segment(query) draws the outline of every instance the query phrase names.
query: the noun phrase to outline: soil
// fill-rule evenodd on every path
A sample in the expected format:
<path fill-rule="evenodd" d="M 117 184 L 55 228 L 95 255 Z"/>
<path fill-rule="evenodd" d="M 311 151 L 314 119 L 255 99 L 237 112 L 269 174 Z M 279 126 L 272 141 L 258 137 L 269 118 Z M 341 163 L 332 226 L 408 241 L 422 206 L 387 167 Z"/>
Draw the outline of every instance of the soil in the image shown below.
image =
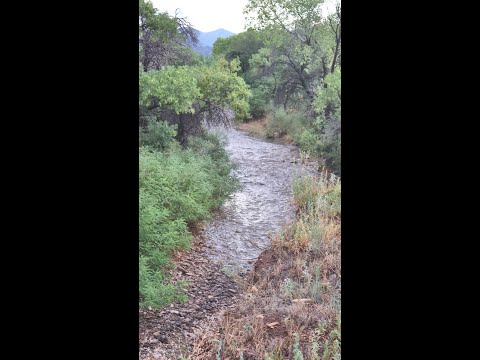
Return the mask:
<path fill-rule="evenodd" d="M 221 311 L 232 307 L 240 291 L 238 284 L 221 270 L 220 266 L 208 260 L 205 253 L 207 247 L 203 235 L 198 235 L 195 239 L 191 251 L 179 253 L 174 257 L 175 267 L 171 272 L 173 282 L 184 280 L 189 284 L 187 290 L 188 302 L 184 304 L 175 303 L 161 310 L 140 310 L 140 329 L 139 333 L 140 353 L 140 359 L 173 359 L 185 352 L 202 331 L 208 320 L 221 313 Z"/>

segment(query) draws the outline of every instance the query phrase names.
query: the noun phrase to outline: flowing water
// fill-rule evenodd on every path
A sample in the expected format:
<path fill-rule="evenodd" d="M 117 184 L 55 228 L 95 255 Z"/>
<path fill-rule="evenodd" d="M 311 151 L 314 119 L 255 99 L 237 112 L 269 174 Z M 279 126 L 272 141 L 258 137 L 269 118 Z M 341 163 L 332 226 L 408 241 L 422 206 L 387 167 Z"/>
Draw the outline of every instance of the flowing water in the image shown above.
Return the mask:
<path fill-rule="evenodd" d="M 309 166 L 300 165 L 298 150 L 293 146 L 269 142 L 255 138 L 234 129 L 223 131 L 228 140 L 227 150 L 236 167 L 234 174 L 239 179 L 241 186 L 240 190 L 231 195 L 215 219 L 206 226 L 205 233 L 210 247 L 209 256 L 214 260 L 221 260 L 227 268 L 233 268 L 237 271 L 242 272 L 249 269 L 251 265 L 264 249 L 269 245 L 272 235 L 276 233 L 293 218 L 294 214 L 292 199 L 292 184 L 295 176 L 300 176 L 306 172 L 314 172 L 314 163 Z"/>

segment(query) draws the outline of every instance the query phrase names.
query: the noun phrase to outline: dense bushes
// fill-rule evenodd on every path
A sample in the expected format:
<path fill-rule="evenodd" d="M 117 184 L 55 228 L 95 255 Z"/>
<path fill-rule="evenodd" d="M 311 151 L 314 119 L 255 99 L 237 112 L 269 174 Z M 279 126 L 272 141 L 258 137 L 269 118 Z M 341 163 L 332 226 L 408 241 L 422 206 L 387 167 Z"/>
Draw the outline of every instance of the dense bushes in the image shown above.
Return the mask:
<path fill-rule="evenodd" d="M 150 121 L 146 128 L 139 128 L 139 142 L 140 146 L 147 146 L 153 148 L 157 150 L 164 150 L 170 146 L 174 141 L 176 134 L 176 126 L 169 125 L 166 121 Z"/>
<path fill-rule="evenodd" d="M 286 135 L 288 134 L 291 138 L 295 139 L 303 130 L 307 126 L 308 122 L 305 116 L 301 112 L 293 110 L 286 111 L 281 108 L 276 108 L 268 115 L 267 120 L 267 137 L 274 137 Z"/>
<path fill-rule="evenodd" d="M 270 93 L 268 88 L 259 86 L 260 87 L 252 87 L 251 92 L 252 90 L 252 96 L 249 100 L 250 112 L 252 118 L 259 118 L 265 115 L 269 106 L 270 102 Z"/>
<path fill-rule="evenodd" d="M 252 95 L 249 99 L 250 113 L 253 118 L 267 118 L 266 133 L 267 137 L 287 136 L 312 156 L 323 158 L 328 169 L 336 174 L 341 175 L 341 16 L 341 7 L 340 3 L 325 13 L 318 11 L 324 1 L 277 1 L 273 7 L 261 1 L 250 0 L 244 9 L 253 28 L 226 39 L 218 39 L 214 46 L 214 56 L 229 59 L 238 58 L 241 64 L 240 75 L 250 87 Z"/>
<path fill-rule="evenodd" d="M 208 218 L 212 209 L 222 204 L 225 198 L 235 187 L 235 181 L 229 176 L 232 168 L 223 146 L 224 142 L 212 134 L 191 139 L 189 148 L 183 149 L 176 143 L 172 142 L 166 151 L 162 152 L 155 150 L 162 147 L 151 139 L 159 138 L 162 142 L 172 129 L 158 124 L 149 128 L 155 129 L 152 134 L 143 134 L 143 144 L 148 143 L 149 147 L 140 147 L 139 156 L 140 173 L 139 208 L 140 274 L 140 301 L 142 306 L 161 307 L 173 301 L 186 299 L 182 289 L 183 284 L 170 284 L 165 271 L 169 265 L 169 256 L 174 250 L 188 248 L 192 237 L 188 229 L 188 225 Z M 166 130 L 162 137 L 160 129 Z"/>
<path fill-rule="evenodd" d="M 328 169 L 341 176 L 341 70 L 337 69 L 334 73 L 327 75 L 321 85 L 317 87 L 313 105 L 315 112 L 315 117 L 306 115 L 307 112 L 303 110 L 300 105 L 297 109 L 288 109 L 286 112 L 282 107 L 278 107 L 271 109 L 267 116 L 266 133 L 267 137 L 279 137 L 287 135 L 291 139 L 304 151 L 314 156 L 323 158 Z"/>

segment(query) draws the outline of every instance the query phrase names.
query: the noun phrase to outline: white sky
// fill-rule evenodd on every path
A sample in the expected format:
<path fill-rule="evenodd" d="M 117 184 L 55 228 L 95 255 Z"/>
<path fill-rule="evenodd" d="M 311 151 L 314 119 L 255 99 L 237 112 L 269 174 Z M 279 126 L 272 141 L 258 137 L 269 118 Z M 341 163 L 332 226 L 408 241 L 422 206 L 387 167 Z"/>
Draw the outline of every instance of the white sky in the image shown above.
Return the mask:
<path fill-rule="evenodd" d="M 152 0 L 153 6 L 162 12 L 166 11 L 173 16 L 176 9 L 180 9 L 180 16 L 185 18 L 198 30 L 205 32 L 216 30 L 220 28 L 236 33 L 244 32 L 245 21 L 243 13 L 243 7 L 247 4 L 248 0 Z"/>
<path fill-rule="evenodd" d="M 245 20 L 243 10 L 249 0 L 152 0 L 153 6 L 162 12 L 167 12 L 171 15 L 174 15 L 176 9 L 180 9 L 180 16 L 187 18 L 194 28 L 203 32 L 208 32 L 221 28 L 235 33 L 239 33 L 245 30 Z M 327 0 L 325 6 L 327 12 L 334 9 L 335 0 Z"/>

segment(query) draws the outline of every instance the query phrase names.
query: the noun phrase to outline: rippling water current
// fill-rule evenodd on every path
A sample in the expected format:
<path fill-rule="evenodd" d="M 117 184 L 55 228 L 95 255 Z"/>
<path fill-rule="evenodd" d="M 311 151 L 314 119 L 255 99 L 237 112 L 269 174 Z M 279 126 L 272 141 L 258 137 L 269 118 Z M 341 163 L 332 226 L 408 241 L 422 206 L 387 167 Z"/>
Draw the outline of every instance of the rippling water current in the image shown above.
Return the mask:
<path fill-rule="evenodd" d="M 255 138 L 234 129 L 221 131 L 228 138 L 227 150 L 236 167 L 234 171 L 240 182 L 241 186 L 240 190 L 231 195 L 215 218 L 206 226 L 205 233 L 210 247 L 209 256 L 214 260 L 221 260 L 226 267 L 234 268 L 241 272 L 248 270 L 255 260 L 268 245 L 270 241 L 269 236 L 273 235 L 291 220 L 294 215 L 292 200 L 292 185 L 294 177 L 313 171 L 314 166 L 306 167 L 292 161 L 299 158 L 298 151 L 295 147 L 287 145 L 274 143 Z"/>

